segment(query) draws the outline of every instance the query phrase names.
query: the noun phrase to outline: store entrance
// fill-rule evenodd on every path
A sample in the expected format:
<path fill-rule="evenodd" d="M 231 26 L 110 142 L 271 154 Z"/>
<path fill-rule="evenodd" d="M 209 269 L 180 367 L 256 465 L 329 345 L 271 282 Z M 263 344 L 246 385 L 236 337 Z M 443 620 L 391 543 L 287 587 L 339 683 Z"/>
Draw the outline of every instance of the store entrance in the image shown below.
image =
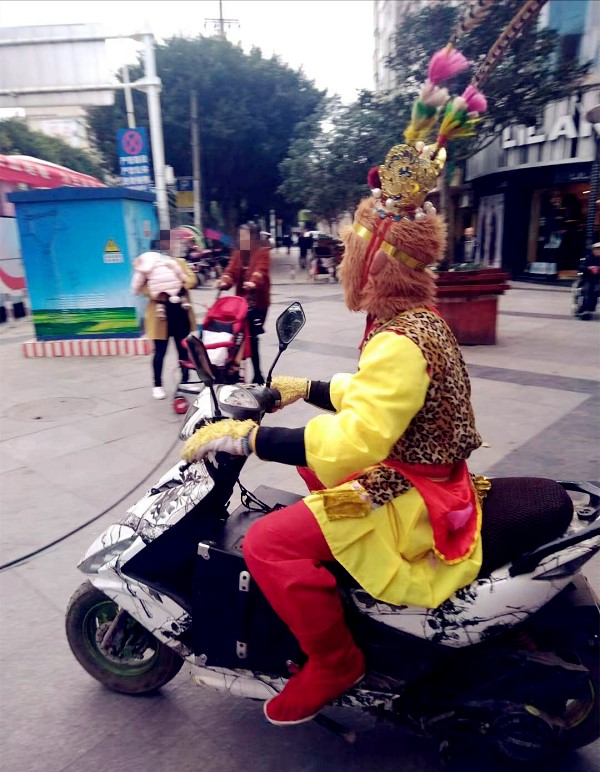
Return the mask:
<path fill-rule="evenodd" d="M 532 197 L 528 253 L 528 264 L 537 263 L 554 267 L 552 273 L 557 274 L 559 279 L 567 279 L 576 277 L 580 259 L 584 256 L 585 246 L 585 230 L 588 206 L 589 182 L 579 182 L 573 184 L 535 190 Z"/>

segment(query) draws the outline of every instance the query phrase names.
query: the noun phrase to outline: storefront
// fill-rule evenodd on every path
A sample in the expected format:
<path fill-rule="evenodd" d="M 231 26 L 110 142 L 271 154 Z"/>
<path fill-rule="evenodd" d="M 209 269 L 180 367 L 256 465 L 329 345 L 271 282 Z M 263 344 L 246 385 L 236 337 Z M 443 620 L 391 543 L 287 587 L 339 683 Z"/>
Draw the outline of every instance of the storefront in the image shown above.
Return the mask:
<path fill-rule="evenodd" d="M 584 251 L 591 169 L 595 151 L 593 128 L 584 118 L 587 111 L 600 101 L 600 91 L 593 90 L 547 106 L 542 127 L 511 126 L 507 128 L 491 145 L 468 161 L 466 177 L 472 184 L 477 215 L 478 259 L 486 265 L 506 268 L 514 278 L 525 276 L 544 276 L 567 279 L 573 276 Z"/>

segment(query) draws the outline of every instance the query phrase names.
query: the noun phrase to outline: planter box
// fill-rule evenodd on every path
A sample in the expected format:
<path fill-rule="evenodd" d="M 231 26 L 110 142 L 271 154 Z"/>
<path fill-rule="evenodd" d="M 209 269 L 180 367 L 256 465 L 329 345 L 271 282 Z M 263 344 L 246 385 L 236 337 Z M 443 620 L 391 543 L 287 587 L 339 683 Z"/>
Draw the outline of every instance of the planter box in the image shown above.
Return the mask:
<path fill-rule="evenodd" d="M 438 300 L 437 308 L 452 330 L 461 345 L 495 345 L 496 339 L 498 296 L 504 293 L 509 287 L 507 280 L 510 276 L 499 269 L 492 268 L 463 271 L 446 271 L 437 273 Z"/>

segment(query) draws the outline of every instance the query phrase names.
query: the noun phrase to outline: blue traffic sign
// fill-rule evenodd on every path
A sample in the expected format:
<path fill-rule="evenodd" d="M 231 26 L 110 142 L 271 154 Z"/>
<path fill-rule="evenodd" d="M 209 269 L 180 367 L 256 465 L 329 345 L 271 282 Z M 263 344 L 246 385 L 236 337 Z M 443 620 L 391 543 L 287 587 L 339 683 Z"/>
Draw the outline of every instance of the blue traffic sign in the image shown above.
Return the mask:
<path fill-rule="evenodd" d="M 153 185 L 151 170 L 148 139 L 146 129 L 142 128 L 119 129 L 117 133 L 117 143 L 122 185 L 132 189 L 149 191 Z"/>

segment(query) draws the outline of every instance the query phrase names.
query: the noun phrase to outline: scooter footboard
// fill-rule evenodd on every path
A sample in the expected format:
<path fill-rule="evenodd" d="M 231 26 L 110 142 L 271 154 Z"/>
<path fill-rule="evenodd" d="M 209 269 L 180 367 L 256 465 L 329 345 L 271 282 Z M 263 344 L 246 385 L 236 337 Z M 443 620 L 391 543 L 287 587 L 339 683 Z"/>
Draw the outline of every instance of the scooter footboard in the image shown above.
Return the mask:
<path fill-rule="evenodd" d="M 244 536 L 248 529 L 263 513 L 240 508 L 230 516 L 218 542 L 200 541 L 194 573 L 192 607 L 194 652 L 204 666 L 244 669 L 285 676 L 289 675 L 288 662 L 301 663 L 304 658 L 296 640 L 285 625 L 274 612 L 247 570 L 241 548 Z M 271 491 L 278 495 L 278 504 L 290 504 L 298 498 L 282 491 Z M 263 499 L 267 498 L 260 489 L 255 492 Z"/>

